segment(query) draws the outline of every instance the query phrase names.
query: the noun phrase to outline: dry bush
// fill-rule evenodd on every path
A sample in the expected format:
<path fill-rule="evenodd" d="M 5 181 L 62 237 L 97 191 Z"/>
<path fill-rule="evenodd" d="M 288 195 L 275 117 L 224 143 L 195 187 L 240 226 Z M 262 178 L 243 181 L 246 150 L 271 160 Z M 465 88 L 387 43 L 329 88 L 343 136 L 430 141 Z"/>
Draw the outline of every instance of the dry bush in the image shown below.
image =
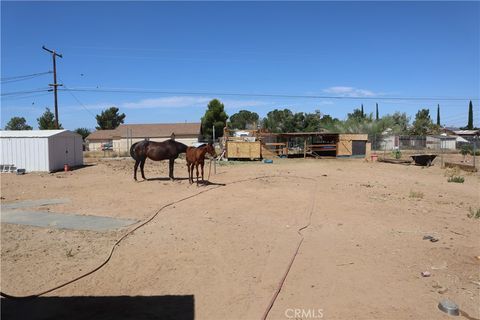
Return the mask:
<path fill-rule="evenodd" d="M 419 191 L 410 191 L 409 196 L 410 198 L 419 199 L 423 199 L 424 197 L 424 193 Z"/>

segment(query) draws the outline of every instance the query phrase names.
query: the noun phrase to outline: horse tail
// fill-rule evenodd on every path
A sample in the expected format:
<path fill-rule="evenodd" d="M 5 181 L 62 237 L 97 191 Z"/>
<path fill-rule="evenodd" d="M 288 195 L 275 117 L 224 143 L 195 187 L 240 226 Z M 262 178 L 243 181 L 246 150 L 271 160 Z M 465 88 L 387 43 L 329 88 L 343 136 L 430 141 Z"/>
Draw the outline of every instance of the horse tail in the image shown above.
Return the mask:
<path fill-rule="evenodd" d="M 144 159 L 145 157 L 145 148 L 148 144 L 148 142 L 147 140 L 143 140 L 135 143 L 130 147 L 130 154 L 133 159 L 137 161 L 140 161 Z M 137 145 L 140 149 L 141 147 L 140 152 L 137 153 Z"/>

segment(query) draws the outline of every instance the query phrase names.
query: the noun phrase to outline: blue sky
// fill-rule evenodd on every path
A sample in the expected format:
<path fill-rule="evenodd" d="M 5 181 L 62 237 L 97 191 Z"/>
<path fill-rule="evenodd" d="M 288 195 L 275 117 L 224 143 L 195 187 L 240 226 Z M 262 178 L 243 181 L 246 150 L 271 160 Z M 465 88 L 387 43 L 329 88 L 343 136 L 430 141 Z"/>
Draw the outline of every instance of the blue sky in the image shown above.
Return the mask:
<path fill-rule="evenodd" d="M 245 2 L 174 2 L 1 2 L 1 78 L 6 78 L 52 70 L 51 56 L 41 49 L 42 45 L 55 49 L 64 55 L 57 62 L 59 82 L 70 88 L 89 88 L 89 91 L 59 92 L 60 121 L 65 128 L 96 127 L 94 116 L 106 107 L 117 106 L 127 115 L 125 123 L 198 122 L 210 98 L 218 98 L 223 101 L 230 115 L 241 109 L 253 110 L 263 116 L 270 110 L 287 107 L 294 111 L 312 112 L 317 109 L 340 119 L 363 103 L 366 112 L 373 112 L 378 101 L 381 115 L 401 111 L 413 117 L 419 108 L 429 108 L 435 120 L 437 103 L 441 106 L 442 124 L 462 126 L 467 122 L 468 100 L 474 99 L 475 125 L 479 126 L 480 50 L 480 2 Z M 1 96 L 1 127 L 13 116 L 24 116 L 30 125 L 37 126 L 36 120 L 47 106 L 53 108 L 53 94 L 41 92 L 32 94 Z M 52 74 L 47 74 L 23 81 L 1 82 L 2 94 L 46 87 L 52 80 Z M 328 96 L 348 96 L 356 99 L 316 99 L 249 96 L 223 96 L 216 93 L 237 93 Z M 426 101 L 388 100 L 389 97 L 431 97 L 436 99 Z M 131 92 L 94 92 L 99 89 L 122 88 Z M 448 97 L 466 99 L 461 101 L 440 100 Z M 138 89 L 157 93 L 135 93 Z M 157 91 L 169 91 L 177 94 L 164 94 Z"/>

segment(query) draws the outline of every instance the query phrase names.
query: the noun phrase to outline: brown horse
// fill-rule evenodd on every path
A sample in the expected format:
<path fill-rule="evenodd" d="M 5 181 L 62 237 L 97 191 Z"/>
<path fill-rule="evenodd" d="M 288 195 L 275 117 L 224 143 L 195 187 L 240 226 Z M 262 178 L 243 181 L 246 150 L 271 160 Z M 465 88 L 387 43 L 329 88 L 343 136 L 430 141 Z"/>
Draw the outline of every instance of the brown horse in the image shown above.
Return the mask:
<path fill-rule="evenodd" d="M 199 184 L 199 173 L 198 166 L 201 165 L 201 170 L 202 182 L 204 182 L 204 161 L 207 152 L 214 157 L 216 157 L 216 153 L 214 148 L 212 144 L 208 142 L 208 144 L 203 145 L 196 148 L 194 147 L 188 147 L 186 153 L 186 158 L 190 184 L 193 184 L 193 173 L 194 165 L 196 169 L 197 185 Z"/>
<path fill-rule="evenodd" d="M 169 159 L 169 176 L 172 181 L 174 180 L 174 162 L 180 153 L 185 153 L 187 149 L 186 145 L 170 139 L 162 142 L 157 142 L 145 140 L 133 144 L 130 149 L 130 155 L 135 160 L 134 171 L 134 180 L 137 180 L 137 170 L 139 163 L 140 166 L 142 178 L 146 180 L 144 173 L 144 165 L 147 158 L 156 161 Z"/>

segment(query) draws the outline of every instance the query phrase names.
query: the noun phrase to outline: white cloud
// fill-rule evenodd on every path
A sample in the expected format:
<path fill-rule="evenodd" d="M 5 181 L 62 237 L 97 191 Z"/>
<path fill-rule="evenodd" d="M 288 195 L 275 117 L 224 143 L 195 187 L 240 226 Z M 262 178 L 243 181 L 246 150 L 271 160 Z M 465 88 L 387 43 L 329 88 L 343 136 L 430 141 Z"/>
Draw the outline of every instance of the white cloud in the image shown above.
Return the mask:
<path fill-rule="evenodd" d="M 150 98 L 132 102 L 124 102 L 119 105 L 120 108 L 133 109 L 161 108 L 175 108 L 188 107 L 205 106 L 211 100 L 209 97 L 197 96 L 171 96 L 173 97 Z"/>
<path fill-rule="evenodd" d="M 137 109 L 160 108 L 172 108 L 195 107 L 206 107 L 209 101 L 213 99 L 213 97 L 201 96 L 173 96 L 171 97 L 167 97 L 143 99 L 138 101 L 128 102 L 123 102 L 118 105 L 121 110 L 123 108 L 128 109 Z M 220 99 L 227 109 L 252 107 L 265 105 L 267 102 L 252 100 Z"/>
<path fill-rule="evenodd" d="M 258 100 L 243 100 L 227 99 L 225 100 L 221 100 L 223 104 L 224 104 L 226 109 L 233 109 L 246 108 L 257 107 L 269 105 L 272 103 Z"/>
<path fill-rule="evenodd" d="M 323 92 L 331 94 L 339 95 L 347 97 L 370 97 L 378 95 L 378 94 L 373 92 L 369 90 L 356 88 L 355 87 L 337 86 L 333 86 L 335 87 L 330 87 L 323 90 Z"/>
<path fill-rule="evenodd" d="M 118 107 L 121 113 L 124 110 L 149 109 L 182 108 L 191 107 L 206 108 L 207 104 L 215 97 L 201 96 L 173 96 L 169 97 L 165 97 L 141 99 L 136 101 L 112 102 L 102 102 L 86 104 L 82 106 L 78 104 L 65 107 L 63 112 L 75 111 L 87 109 L 92 112 L 96 112 L 114 106 Z M 226 99 L 220 99 L 220 100 L 225 106 L 225 110 L 234 110 L 265 106 L 270 106 L 271 102 L 256 100 Z"/>

